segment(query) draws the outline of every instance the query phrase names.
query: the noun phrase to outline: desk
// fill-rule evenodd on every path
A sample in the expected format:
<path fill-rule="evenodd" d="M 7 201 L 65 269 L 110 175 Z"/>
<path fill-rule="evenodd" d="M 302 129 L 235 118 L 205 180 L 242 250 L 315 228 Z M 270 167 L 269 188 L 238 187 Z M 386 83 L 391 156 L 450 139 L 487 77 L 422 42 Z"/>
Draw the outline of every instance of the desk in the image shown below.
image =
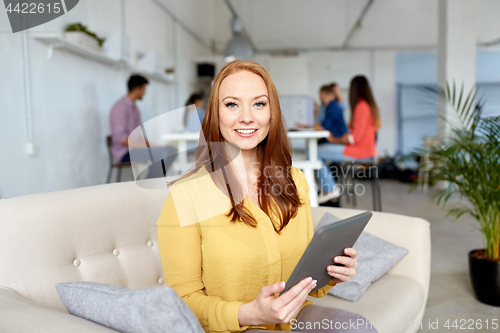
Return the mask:
<path fill-rule="evenodd" d="M 310 187 L 310 198 L 312 207 L 318 207 L 318 200 L 315 180 L 314 175 L 314 171 L 320 169 L 322 164 L 317 155 L 318 143 L 318 139 L 329 137 L 329 131 L 293 131 L 288 133 L 288 137 L 291 139 L 306 139 L 308 148 L 308 159 L 304 160 L 297 160 L 292 157 L 292 164 L 303 171 Z M 172 166 L 173 170 L 183 173 L 191 167 L 193 163 L 188 161 L 187 146 L 188 141 L 198 142 L 199 138 L 199 132 L 193 132 L 191 133 L 175 133 L 163 134 L 162 137 L 164 144 L 173 144 L 169 141 L 177 141 L 178 154 L 178 158 Z"/>

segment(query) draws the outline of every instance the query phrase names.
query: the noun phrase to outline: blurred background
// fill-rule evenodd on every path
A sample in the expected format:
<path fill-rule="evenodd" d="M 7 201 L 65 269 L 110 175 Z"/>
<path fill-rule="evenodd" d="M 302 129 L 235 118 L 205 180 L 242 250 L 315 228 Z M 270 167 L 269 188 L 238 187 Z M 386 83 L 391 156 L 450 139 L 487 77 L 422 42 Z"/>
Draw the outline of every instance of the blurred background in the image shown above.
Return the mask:
<path fill-rule="evenodd" d="M 446 1 L 354 0 L 273 1 L 211 0 L 81 0 L 72 10 L 54 20 L 22 32 L 12 33 L 6 12 L 0 12 L 0 197 L 8 197 L 105 183 L 109 162 L 105 139 L 110 133 L 108 117 L 113 104 L 127 93 L 127 80 L 132 73 L 142 74 L 149 82 L 143 99 L 137 101 L 143 122 L 185 105 L 192 92 L 200 92 L 206 101 L 213 76 L 226 62 L 236 58 L 246 57 L 263 65 L 270 73 L 282 97 L 305 96 L 319 103 L 318 90 L 324 83 L 337 82 L 346 97 L 352 76 L 362 74 L 368 77 L 381 112 L 382 126 L 378 134 L 378 157 L 394 157 L 423 145 L 423 137 L 437 135 L 439 130 L 437 109 L 428 103 L 421 103 L 422 86 L 434 86 L 455 80 L 458 86 L 465 83 L 466 91 L 477 82 L 479 92 L 488 96 L 484 112 L 498 114 L 500 107 L 500 22 L 497 18 L 500 11 L 500 2 L 495 0 Z M 67 34 L 68 27 L 78 23 L 105 41 L 100 46 L 90 45 Z M 165 131 L 182 130 L 182 115 L 163 125 Z M 244 55 L 228 54 L 231 42 L 236 51 Z M 131 173 L 124 171 L 123 179 L 131 179 Z"/>

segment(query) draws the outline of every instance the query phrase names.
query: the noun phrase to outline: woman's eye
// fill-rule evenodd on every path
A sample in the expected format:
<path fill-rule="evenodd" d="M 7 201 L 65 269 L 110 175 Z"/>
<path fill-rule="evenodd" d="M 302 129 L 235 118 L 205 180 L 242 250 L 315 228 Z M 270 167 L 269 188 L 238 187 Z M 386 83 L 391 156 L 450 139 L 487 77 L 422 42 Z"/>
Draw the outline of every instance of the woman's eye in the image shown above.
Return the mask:
<path fill-rule="evenodd" d="M 237 106 L 236 103 L 232 102 L 229 102 L 225 104 L 227 106 L 225 107 L 233 108 Z"/>
<path fill-rule="evenodd" d="M 259 108 L 265 107 L 267 104 L 268 103 L 262 102 L 258 102 L 254 105 L 257 106 Z"/>

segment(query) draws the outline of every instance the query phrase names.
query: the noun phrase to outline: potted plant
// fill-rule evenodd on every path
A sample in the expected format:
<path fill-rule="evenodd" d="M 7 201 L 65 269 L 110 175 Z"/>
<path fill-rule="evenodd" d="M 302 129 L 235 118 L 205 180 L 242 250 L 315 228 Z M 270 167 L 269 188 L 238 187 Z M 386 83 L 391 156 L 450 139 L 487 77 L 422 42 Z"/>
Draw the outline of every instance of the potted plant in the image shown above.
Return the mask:
<path fill-rule="evenodd" d="M 431 162 L 420 166 L 432 175 L 433 181 L 448 185 L 438 191 L 435 198 L 438 205 L 446 206 L 450 198 L 457 196 L 461 204 L 448 208 L 448 214 L 456 219 L 465 214 L 472 216 L 478 223 L 484 238 L 484 248 L 470 251 L 469 256 L 469 268 L 471 280 L 476 298 L 484 303 L 500 307 L 500 117 L 481 118 L 481 108 L 476 107 L 477 90 L 474 86 L 469 93 L 465 96 L 463 85 L 459 92 L 456 88 L 454 83 L 451 87 L 448 83 L 445 88 L 434 90 L 445 102 L 453 107 L 457 114 L 457 121 L 451 124 L 451 135 L 434 144 L 409 154 L 413 157 L 426 155 Z"/>
<path fill-rule="evenodd" d="M 94 33 L 88 30 L 86 26 L 80 23 L 74 23 L 68 25 L 65 30 L 65 38 L 69 41 L 78 44 L 84 45 L 95 49 L 100 50 L 105 40 L 104 38 L 100 38 Z"/>

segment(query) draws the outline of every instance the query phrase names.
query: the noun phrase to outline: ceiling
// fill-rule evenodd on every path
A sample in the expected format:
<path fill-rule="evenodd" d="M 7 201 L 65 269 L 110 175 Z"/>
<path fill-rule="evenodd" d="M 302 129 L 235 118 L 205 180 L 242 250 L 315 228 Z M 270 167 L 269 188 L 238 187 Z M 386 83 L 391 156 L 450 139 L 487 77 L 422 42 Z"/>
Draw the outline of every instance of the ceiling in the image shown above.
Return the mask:
<path fill-rule="evenodd" d="M 230 0 L 244 23 L 248 34 L 259 52 L 265 52 L 275 50 L 295 50 L 332 49 L 341 48 L 354 25 L 369 0 Z M 420 48 L 436 47 L 438 40 L 438 0 L 375 0 L 368 10 L 359 28 L 355 30 L 347 46 L 349 48 Z M 477 36 L 479 44 L 500 38 L 500 21 L 498 17 L 500 10 L 500 0 L 478 0 Z M 231 14 L 223 0 L 213 0 L 213 39 L 216 50 L 221 53 L 231 36 L 230 28 Z"/>

